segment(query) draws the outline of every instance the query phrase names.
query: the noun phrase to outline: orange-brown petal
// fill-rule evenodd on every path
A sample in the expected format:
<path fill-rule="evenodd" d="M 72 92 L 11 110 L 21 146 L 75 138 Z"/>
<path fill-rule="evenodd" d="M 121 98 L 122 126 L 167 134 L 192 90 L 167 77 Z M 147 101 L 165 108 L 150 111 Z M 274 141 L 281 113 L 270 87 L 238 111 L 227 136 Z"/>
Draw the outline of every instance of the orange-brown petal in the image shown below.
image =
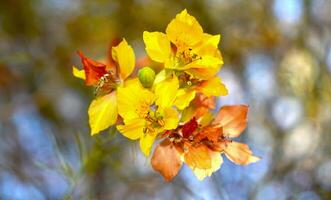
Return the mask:
<path fill-rule="evenodd" d="M 193 169 L 193 171 L 195 175 L 199 180 L 203 180 L 205 177 L 210 176 L 220 168 L 223 162 L 223 160 L 219 152 L 211 151 L 210 149 L 209 153 L 211 158 L 211 168 L 207 169 L 201 169 L 197 168 Z"/>
<path fill-rule="evenodd" d="M 253 156 L 253 154 L 251 150 L 249 149 L 248 145 L 241 143 L 233 141 L 227 143 L 225 148 L 224 151 L 226 156 L 233 162 L 240 165 L 245 165 L 256 162 L 261 159 L 259 157 Z"/>
<path fill-rule="evenodd" d="M 185 161 L 188 166 L 193 169 L 197 168 L 202 169 L 207 169 L 211 168 L 211 160 L 208 147 L 205 147 L 207 146 L 201 144 L 201 145 L 196 146 L 192 146 L 188 147 L 187 151 L 184 156 Z"/>
<path fill-rule="evenodd" d="M 222 133 L 222 127 L 206 126 L 200 131 L 198 135 L 195 136 L 194 140 L 197 142 L 199 142 L 203 140 L 204 139 L 206 139 L 214 143 L 217 143 Z"/>
<path fill-rule="evenodd" d="M 168 139 L 166 139 L 157 146 L 151 159 L 151 164 L 154 170 L 158 171 L 165 179 L 167 181 L 171 181 L 178 173 L 182 165 L 182 161 L 180 156 L 180 152 L 179 152 L 174 144 Z"/>
<path fill-rule="evenodd" d="M 211 110 L 215 108 L 216 107 L 215 98 L 214 96 L 209 96 L 209 97 L 202 94 L 200 94 L 193 100 L 193 104 L 195 107 L 195 111 L 193 115 L 196 119 L 200 119 L 201 118 L 207 113 Z"/>
<path fill-rule="evenodd" d="M 240 136 L 240 135 L 247 125 L 247 120 L 248 106 L 246 105 L 236 105 L 234 106 L 226 106 L 222 107 L 216 116 L 214 122 L 213 120 L 213 125 L 217 126 L 221 126 L 223 129 L 223 134 L 226 136 L 231 138 Z"/>
<path fill-rule="evenodd" d="M 202 94 L 200 94 L 193 100 L 193 104 L 198 107 L 205 107 L 209 109 L 214 109 L 216 105 L 215 101 L 215 97 L 211 96 L 209 97 Z"/>

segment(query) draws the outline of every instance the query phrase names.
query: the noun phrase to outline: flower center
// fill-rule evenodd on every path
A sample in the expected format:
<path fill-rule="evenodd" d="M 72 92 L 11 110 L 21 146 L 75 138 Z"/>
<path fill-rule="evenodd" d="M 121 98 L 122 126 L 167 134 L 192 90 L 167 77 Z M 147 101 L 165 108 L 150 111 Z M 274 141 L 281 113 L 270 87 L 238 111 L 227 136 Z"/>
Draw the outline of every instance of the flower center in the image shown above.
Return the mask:
<path fill-rule="evenodd" d="M 186 64 L 188 64 L 201 58 L 197 55 L 197 54 L 193 52 L 191 48 L 187 48 L 180 51 L 177 51 L 176 53 L 176 57 L 180 59 L 180 60 Z"/>
<path fill-rule="evenodd" d="M 179 72 L 180 74 L 178 76 L 180 88 L 188 88 L 192 86 L 197 84 L 199 81 L 199 80 L 192 77 L 188 74 L 184 72 Z"/>
<path fill-rule="evenodd" d="M 140 118 L 146 118 L 147 115 L 149 115 L 150 109 L 151 104 L 149 102 L 145 101 L 142 101 L 138 104 L 140 105 L 136 108 L 136 112 Z"/>
<path fill-rule="evenodd" d="M 154 132 L 155 130 L 155 128 L 162 128 L 165 124 L 163 117 L 156 114 L 155 111 L 149 111 L 144 117 L 147 122 L 147 124 L 145 128 L 144 129 L 144 133 Z"/>
<path fill-rule="evenodd" d="M 172 50 L 175 55 L 175 59 L 177 63 L 178 66 L 183 66 L 199 59 L 201 59 L 201 57 L 193 51 L 193 49 L 186 45 L 186 44 L 179 41 L 176 41 L 176 44 L 171 43 Z"/>

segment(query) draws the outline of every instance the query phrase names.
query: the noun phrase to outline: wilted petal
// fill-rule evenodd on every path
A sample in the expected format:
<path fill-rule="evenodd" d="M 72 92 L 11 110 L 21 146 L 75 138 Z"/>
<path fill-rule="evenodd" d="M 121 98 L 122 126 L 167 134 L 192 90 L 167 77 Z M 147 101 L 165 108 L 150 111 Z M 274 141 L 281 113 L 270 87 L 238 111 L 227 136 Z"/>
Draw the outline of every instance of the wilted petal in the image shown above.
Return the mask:
<path fill-rule="evenodd" d="M 197 168 L 202 169 L 210 169 L 211 167 L 211 158 L 209 154 L 209 149 L 204 145 L 200 145 L 196 146 L 190 146 L 184 156 L 185 162 L 189 167 L 193 169 Z"/>
<path fill-rule="evenodd" d="M 194 118 L 192 118 L 192 119 L 183 125 L 182 129 L 182 133 L 184 138 L 188 138 L 189 136 L 193 134 L 193 132 L 197 130 L 198 127 L 198 123 L 196 119 Z"/>
<path fill-rule="evenodd" d="M 178 173 L 182 165 L 182 161 L 180 157 L 180 154 L 176 149 L 175 145 L 167 139 L 166 139 L 157 146 L 152 157 L 151 162 L 153 169 L 157 171 L 168 181 L 172 180 L 172 178 L 176 176 Z"/>
<path fill-rule="evenodd" d="M 214 109 L 216 105 L 215 101 L 215 97 L 212 96 L 208 97 L 202 94 L 200 94 L 194 99 L 193 104 L 196 107 L 194 116 L 198 119 L 201 119 L 205 122 L 209 121 L 209 123 L 212 119 L 210 119 L 210 110 Z M 213 118 L 213 116 L 211 117 Z"/>
<path fill-rule="evenodd" d="M 219 137 L 222 135 L 222 127 L 220 127 L 206 126 L 200 131 L 198 135 L 195 136 L 194 140 L 197 142 L 199 142 L 203 140 L 204 139 L 208 139 L 210 141 L 215 143 L 218 142 Z"/>
<path fill-rule="evenodd" d="M 248 106 L 246 105 L 239 105 L 235 106 L 225 106 L 221 108 L 212 124 L 219 126 L 222 126 L 224 135 L 231 138 L 236 137 L 238 137 L 246 127 L 247 125 L 247 118 Z"/>
<path fill-rule="evenodd" d="M 211 96 L 209 96 L 209 97 L 202 94 L 200 94 L 194 99 L 193 104 L 197 107 L 205 107 L 209 109 L 214 109 L 216 105 L 215 101 L 215 97 Z"/>
<path fill-rule="evenodd" d="M 238 143 L 238 142 L 233 141 L 227 143 L 225 148 L 224 151 L 226 156 L 233 162 L 240 165 L 245 165 L 256 162 L 261 159 L 259 157 L 253 156 L 253 154 L 251 150 L 249 149 L 248 145 L 242 143 Z"/>
<path fill-rule="evenodd" d="M 211 160 L 211 168 L 209 169 L 203 169 L 195 168 L 193 171 L 195 175 L 199 180 L 203 180 L 205 177 L 210 176 L 220 168 L 223 162 L 223 160 L 219 152 L 209 151 L 210 156 Z"/>

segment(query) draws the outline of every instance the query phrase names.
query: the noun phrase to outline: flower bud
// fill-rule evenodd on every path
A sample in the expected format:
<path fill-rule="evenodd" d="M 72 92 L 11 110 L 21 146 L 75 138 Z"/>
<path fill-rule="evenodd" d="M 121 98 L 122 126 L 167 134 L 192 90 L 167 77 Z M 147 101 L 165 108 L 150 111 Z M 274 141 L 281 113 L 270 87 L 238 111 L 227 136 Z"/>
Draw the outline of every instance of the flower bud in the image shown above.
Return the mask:
<path fill-rule="evenodd" d="M 142 67 L 144 68 L 140 69 L 138 73 L 139 79 L 142 85 L 146 88 L 148 88 L 152 86 L 155 78 L 155 74 L 154 70 L 149 67 Z"/>

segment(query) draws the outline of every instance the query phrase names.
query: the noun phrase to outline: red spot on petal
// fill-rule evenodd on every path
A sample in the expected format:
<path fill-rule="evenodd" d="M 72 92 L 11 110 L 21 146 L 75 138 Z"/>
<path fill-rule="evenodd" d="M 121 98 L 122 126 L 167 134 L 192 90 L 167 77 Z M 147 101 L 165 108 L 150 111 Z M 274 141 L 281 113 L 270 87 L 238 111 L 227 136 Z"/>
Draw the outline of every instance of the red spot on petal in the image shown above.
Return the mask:
<path fill-rule="evenodd" d="M 184 138 L 188 138 L 198 127 L 198 124 L 195 117 L 193 118 L 188 122 L 183 125 L 182 130 L 183 136 Z"/>

